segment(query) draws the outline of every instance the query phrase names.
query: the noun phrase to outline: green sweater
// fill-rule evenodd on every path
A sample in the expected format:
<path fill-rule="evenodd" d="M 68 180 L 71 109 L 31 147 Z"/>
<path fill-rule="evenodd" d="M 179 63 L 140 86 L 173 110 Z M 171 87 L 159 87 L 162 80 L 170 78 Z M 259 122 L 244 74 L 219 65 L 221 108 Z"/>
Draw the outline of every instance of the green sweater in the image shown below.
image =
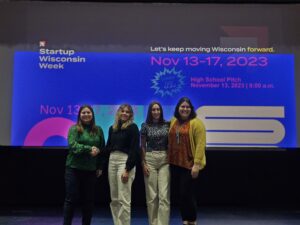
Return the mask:
<path fill-rule="evenodd" d="M 101 156 L 101 151 L 96 157 L 92 157 L 90 154 L 92 146 L 96 146 L 102 151 L 105 145 L 105 142 L 102 127 L 98 126 L 99 131 L 97 135 L 90 134 L 90 129 L 87 127 L 85 127 L 83 133 L 81 134 L 78 133 L 76 124 L 69 129 L 68 138 L 69 152 L 67 156 L 66 162 L 66 166 L 71 168 L 75 168 L 81 170 L 90 171 L 94 171 L 98 169 L 102 169 L 103 164 L 103 160 Z"/>

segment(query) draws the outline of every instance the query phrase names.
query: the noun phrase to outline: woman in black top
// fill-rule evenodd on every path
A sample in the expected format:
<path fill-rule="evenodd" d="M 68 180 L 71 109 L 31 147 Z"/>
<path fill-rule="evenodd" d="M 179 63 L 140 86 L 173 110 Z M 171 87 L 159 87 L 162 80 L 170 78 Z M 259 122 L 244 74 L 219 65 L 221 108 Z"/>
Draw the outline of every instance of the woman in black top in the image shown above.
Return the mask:
<path fill-rule="evenodd" d="M 110 206 L 113 219 L 115 225 L 130 225 L 131 203 L 131 188 L 135 175 L 135 166 L 138 154 L 139 146 L 139 131 L 137 126 L 133 121 L 133 111 L 131 106 L 127 104 L 122 104 L 117 111 L 114 124 L 109 129 L 109 134 L 106 148 L 110 151 L 108 173 L 110 189 L 111 201 Z"/>

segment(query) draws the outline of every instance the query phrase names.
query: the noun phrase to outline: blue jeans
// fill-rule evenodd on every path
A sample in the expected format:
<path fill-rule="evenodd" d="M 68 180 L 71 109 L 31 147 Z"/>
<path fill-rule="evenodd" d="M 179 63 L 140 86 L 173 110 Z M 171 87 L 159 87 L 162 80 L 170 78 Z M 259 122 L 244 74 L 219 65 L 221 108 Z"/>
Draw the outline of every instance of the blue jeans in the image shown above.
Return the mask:
<path fill-rule="evenodd" d="M 81 199 L 82 217 L 82 225 L 90 225 L 94 206 L 94 195 L 95 191 L 96 175 L 95 171 L 84 171 L 71 168 L 67 167 L 65 173 L 65 182 L 66 194 L 64 204 L 64 220 L 63 225 L 71 225 L 74 213 L 75 206 L 79 199 Z"/>

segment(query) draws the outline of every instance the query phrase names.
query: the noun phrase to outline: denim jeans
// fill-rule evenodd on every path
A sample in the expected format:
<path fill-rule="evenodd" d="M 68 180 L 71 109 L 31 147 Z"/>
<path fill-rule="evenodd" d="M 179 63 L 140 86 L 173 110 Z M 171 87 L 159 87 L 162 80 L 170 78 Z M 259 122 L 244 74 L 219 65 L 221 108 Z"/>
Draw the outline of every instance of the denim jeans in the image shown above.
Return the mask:
<path fill-rule="evenodd" d="M 95 171 L 84 171 L 71 168 L 67 167 L 65 173 L 65 182 L 66 194 L 64 204 L 64 220 L 63 225 L 71 225 L 73 217 L 76 204 L 81 199 L 82 219 L 82 225 L 90 225 L 93 211 L 94 203 L 94 195 L 95 191 L 96 175 Z"/>

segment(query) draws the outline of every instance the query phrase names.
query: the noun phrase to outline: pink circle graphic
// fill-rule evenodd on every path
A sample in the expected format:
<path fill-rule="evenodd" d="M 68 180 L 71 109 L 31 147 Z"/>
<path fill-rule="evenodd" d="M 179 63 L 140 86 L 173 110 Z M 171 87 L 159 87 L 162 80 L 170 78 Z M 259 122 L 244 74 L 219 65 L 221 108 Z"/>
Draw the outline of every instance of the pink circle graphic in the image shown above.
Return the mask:
<path fill-rule="evenodd" d="M 52 118 L 46 119 L 41 121 L 31 128 L 26 137 L 24 142 L 24 146 L 43 146 L 46 140 L 51 137 L 54 136 L 59 136 L 63 137 L 67 139 L 68 131 L 69 129 L 75 122 L 69 119 L 64 118 L 60 117 L 54 117 L 56 118 Z"/>

